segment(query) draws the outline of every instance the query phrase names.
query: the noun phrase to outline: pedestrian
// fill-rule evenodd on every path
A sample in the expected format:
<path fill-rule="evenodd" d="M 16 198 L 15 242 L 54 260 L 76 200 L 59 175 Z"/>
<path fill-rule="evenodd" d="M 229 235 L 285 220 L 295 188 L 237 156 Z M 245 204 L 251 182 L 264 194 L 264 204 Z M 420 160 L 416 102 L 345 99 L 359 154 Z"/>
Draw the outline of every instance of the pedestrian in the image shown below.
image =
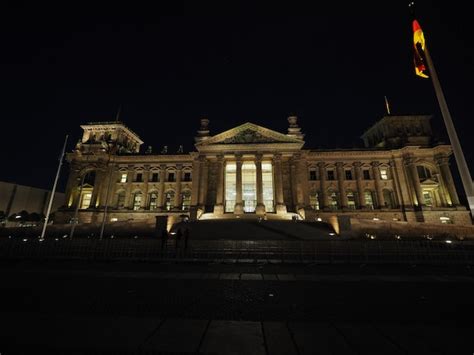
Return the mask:
<path fill-rule="evenodd" d="M 187 250 L 189 237 L 190 233 L 189 228 L 186 228 L 184 232 L 184 236 L 185 250 Z"/>
<path fill-rule="evenodd" d="M 165 227 L 162 231 L 161 236 L 161 250 L 163 251 L 166 247 L 168 239 L 168 233 Z"/>

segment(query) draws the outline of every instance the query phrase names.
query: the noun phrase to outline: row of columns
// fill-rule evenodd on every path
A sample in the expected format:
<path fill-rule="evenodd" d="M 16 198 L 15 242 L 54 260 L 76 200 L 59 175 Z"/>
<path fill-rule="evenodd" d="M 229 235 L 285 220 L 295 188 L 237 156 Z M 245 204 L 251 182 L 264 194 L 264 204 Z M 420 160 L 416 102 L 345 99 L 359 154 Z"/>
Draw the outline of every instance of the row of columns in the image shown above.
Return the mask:
<path fill-rule="evenodd" d="M 203 156 L 194 158 L 193 167 L 194 176 L 199 176 L 199 179 L 194 179 L 191 201 L 191 205 L 203 209 L 206 204 L 207 190 L 209 170 L 209 161 Z M 216 194 L 216 198 L 214 206 L 214 214 L 223 214 L 225 210 L 225 193 L 224 189 L 225 181 L 225 165 L 226 161 L 222 155 L 217 156 Z M 273 158 L 273 167 L 274 193 L 277 213 L 286 213 L 286 207 L 284 203 L 283 191 L 281 161 L 281 154 L 275 154 Z M 242 166 L 243 164 L 242 155 L 236 154 L 232 160 L 236 165 L 236 193 L 234 211 L 235 215 L 244 213 L 244 204 L 242 186 Z M 264 204 L 263 187 L 262 154 L 256 154 L 254 160 L 256 167 L 256 201 L 257 203 L 255 212 L 258 214 L 264 214 L 266 209 Z"/>

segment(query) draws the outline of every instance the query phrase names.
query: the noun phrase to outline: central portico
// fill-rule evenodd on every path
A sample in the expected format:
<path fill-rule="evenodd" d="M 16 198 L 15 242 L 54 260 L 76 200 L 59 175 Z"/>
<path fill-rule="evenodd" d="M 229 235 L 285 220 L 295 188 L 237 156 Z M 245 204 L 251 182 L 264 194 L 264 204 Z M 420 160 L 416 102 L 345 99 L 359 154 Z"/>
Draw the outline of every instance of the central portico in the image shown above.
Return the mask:
<path fill-rule="evenodd" d="M 232 213 L 238 215 L 246 213 L 254 213 L 258 215 L 263 215 L 267 213 L 286 214 L 288 209 L 285 203 L 282 170 L 282 159 L 288 159 L 299 153 L 304 144 L 303 137 L 298 126 L 296 117 L 292 116 L 288 119 L 290 126 L 286 135 L 249 122 L 214 136 L 210 136 L 208 128 L 209 120 L 202 119 L 195 146 L 197 150 L 195 154 L 193 163 L 194 179 L 191 201 L 191 214 L 194 209 L 198 218 L 204 213 L 211 213 L 216 216 Z"/>

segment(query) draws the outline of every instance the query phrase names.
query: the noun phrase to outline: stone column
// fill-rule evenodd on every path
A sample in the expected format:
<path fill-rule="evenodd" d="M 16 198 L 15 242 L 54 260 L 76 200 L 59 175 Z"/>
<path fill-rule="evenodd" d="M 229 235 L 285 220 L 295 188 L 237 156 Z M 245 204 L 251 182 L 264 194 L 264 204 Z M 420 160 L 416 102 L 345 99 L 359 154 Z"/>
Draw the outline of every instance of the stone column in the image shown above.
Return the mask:
<path fill-rule="evenodd" d="M 235 156 L 236 160 L 236 198 L 234 212 L 236 214 L 241 214 L 245 211 L 243 209 L 242 188 L 242 157 L 241 155 L 237 155 Z"/>
<path fill-rule="evenodd" d="M 341 162 L 337 162 L 336 165 L 337 172 L 338 184 L 339 193 L 340 197 L 341 209 L 348 209 L 348 201 L 347 196 L 344 185 L 344 168 L 342 167 L 345 165 Z"/>
<path fill-rule="evenodd" d="M 287 213 L 287 209 L 284 200 L 283 186 L 282 171 L 282 165 L 281 158 L 282 158 L 281 154 L 275 154 L 273 158 L 274 177 L 274 181 L 276 202 L 276 210 L 277 214 L 283 214 Z"/>
<path fill-rule="evenodd" d="M 406 164 L 408 169 L 412 184 L 414 188 L 416 197 L 418 204 L 420 207 L 425 205 L 425 202 L 423 194 L 417 169 L 414 159 L 410 158 L 406 158 Z"/>
<path fill-rule="evenodd" d="M 396 169 L 396 164 L 394 160 L 392 159 L 389 164 L 390 164 L 390 172 L 393 182 L 393 195 L 395 204 L 398 208 L 403 205 L 403 198 L 401 193 L 400 184 L 398 177 L 398 175 Z"/>
<path fill-rule="evenodd" d="M 214 214 L 220 215 L 224 214 L 224 180 L 225 174 L 224 167 L 225 163 L 223 155 L 217 155 L 217 173 L 216 200 L 214 208 Z"/>
<path fill-rule="evenodd" d="M 366 208 L 365 201 L 365 192 L 363 184 L 361 166 L 362 166 L 361 162 L 354 162 L 353 165 L 354 167 L 357 186 L 359 201 L 359 207 L 362 209 Z"/>
<path fill-rule="evenodd" d="M 321 208 L 324 210 L 329 209 L 329 203 L 327 189 L 327 184 L 326 173 L 325 164 L 324 162 L 320 162 L 317 164 L 319 169 L 320 189 L 320 198 Z"/>
<path fill-rule="evenodd" d="M 441 175 L 442 181 L 449 195 L 451 202 L 453 206 L 460 206 L 459 198 L 457 193 L 449 166 L 449 157 L 437 157 L 437 164 Z"/>
<path fill-rule="evenodd" d="M 148 187 L 149 181 L 150 167 L 149 165 L 145 165 L 144 167 L 143 174 L 143 185 L 144 187 L 142 193 L 143 191 L 143 196 L 141 204 L 141 208 L 144 209 L 148 209 L 148 200 L 149 198 L 148 193 L 149 185 Z"/>
<path fill-rule="evenodd" d="M 176 178 L 175 199 L 174 204 L 176 209 L 181 210 L 182 199 L 181 196 L 181 190 L 182 170 L 182 164 L 177 164 L 176 169 Z"/>
<path fill-rule="evenodd" d="M 256 214 L 261 215 L 265 214 L 265 207 L 263 199 L 263 186 L 262 165 L 262 155 L 258 153 L 255 157 L 256 171 L 256 188 L 257 202 L 256 211 L 255 209 Z"/>
<path fill-rule="evenodd" d="M 404 168 L 403 162 L 401 158 L 393 158 L 392 174 L 397 178 L 400 192 L 400 203 L 403 207 L 408 208 L 413 208 L 413 204 L 412 199 L 410 195 L 408 183 L 406 176 L 406 172 Z"/>
<path fill-rule="evenodd" d="M 206 204 L 207 191 L 208 187 L 208 162 L 206 158 L 207 157 L 202 156 L 201 159 L 201 175 L 200 179 L 199 200 L 199 206 L 204 209 Z"/>
<path fill-rule="evenodd" d="M 166 209 L 165 208 L 164 203 L 165 205 L 165 190 L 166 170 L 166 164 L 161 164 L 160 167 L 160 175 L 159 180 L 160 178 L 159 187 L 159 193 L 158 191 L 159 197 L 159 208 L 162 210 Z"/>
<path fill-rule="evenodd" d="M 378 208 L 385 208 L 385 202 L 381 183 L 380 172 L 380 167 L 379 169 L 380 163 L 377 161 L 371 162 L 374 179 L 374 181 L 376 192 Z"/>

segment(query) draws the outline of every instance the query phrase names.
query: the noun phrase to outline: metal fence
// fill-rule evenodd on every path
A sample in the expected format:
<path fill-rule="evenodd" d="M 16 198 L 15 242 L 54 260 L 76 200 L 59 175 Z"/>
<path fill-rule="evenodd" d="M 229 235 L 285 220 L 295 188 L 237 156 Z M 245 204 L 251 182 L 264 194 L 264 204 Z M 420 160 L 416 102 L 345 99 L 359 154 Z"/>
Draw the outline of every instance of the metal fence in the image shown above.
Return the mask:
<path fill-rule="evenodd" d="M 474 242 L 458 241 L 449 244 L 441 241 L 393 241 L 371 240 L 297 241 L 238 241 L 228 240 L 190 241 L 186 249 L 183 241 L 176 247 L 175 240 L 170 240 L 163 246 L 160 240 L 148 239 L 63 239 L 59 238 L 42 240 L 34 239 L 18 239 L 0 238 L 0 259 L 74 259 L 95 261 L 108 260 L 122 260 L 155 261 L 166 260 L 195 261 L 224 261 L 247 262 L 344 264 L 448 264 L 471 265 L 474 261 Z"/>

